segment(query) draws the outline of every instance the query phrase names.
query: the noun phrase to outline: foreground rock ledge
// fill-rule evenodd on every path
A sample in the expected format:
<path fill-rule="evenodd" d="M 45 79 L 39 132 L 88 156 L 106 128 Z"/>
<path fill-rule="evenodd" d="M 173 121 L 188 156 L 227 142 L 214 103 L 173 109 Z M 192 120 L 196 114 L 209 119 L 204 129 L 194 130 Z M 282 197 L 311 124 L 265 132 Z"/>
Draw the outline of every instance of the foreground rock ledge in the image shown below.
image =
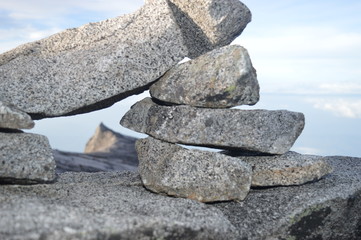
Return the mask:
<path fill-rule="evenodd" d="M 47 138 L 45 136 L 26 133 L 0 133 L 0 182 L 28 183 L 45 182 L 51 181 L 55 179 L 55 163 L 50 145 Z"/>
<path fill-rule="evenodd" d="M 109 173 L 92 174 L 78 173 L 65 173 L 60 176 L 57 183 L 50 185 L 30 186 L 26 187 L 16 186 L 0 186 L 0 239 L 47 239 L 51 240 L 74 239 L 188 239 L 234 239 L 236 230 L 223 214 L 217 209 L 191 200 L 166 197 L 151 193 L 143 188 L 138 175 L 127 173 Z"/>
<path fill-rule="evenodd" d="M 123 126 L 139 132 L 145 133 L 155 138 L 173 143 L 214 147 L 219 148 L 230 148 L 274 154 L 282 154 L 288 151 L 292 146 L 304 128 L 304 115 L 300 113 L 283 110 L 276 111 L 260 110 L 216 109 L 196 108 L 184 105 L 178 106 L 163 106 L 155 104 L 150 98 L 146 98 L 132 106 L 119 123 Z"/>
<path fill-rule="evenodd" d="M 204 202 L 229 201 L 233 200 L 237 201 L 245 199 L 249 191 L 251 182 L 252 170 L 249 165 L 237 159 L 218 153 L 186 149 L 177 145 L 168 143 L 151 138 L 137 140 L 136 146 L 140 163 L 139 166 L 139 171 L 142 181 L 146 188 L 154 192 L 166 194 L 177 197 L 181 197 L 188 198 Z"/>
<path fill-rule="evenodd" d="M 205 205 L 188 199 L 172 198 L 151 193 L 143 188 L 138 175 L 129 173 L 98 173 L 94 174 L 78 173 L 69 173 L 61 174 L 57 183 L 49 185 L 16 186 L 0 185 L 0 239 L 113 239 L 221 239 L 247 239 L 251 240 L 268 239 L 327 239 L 356 240 L 361 238 L 361 166 L 361 159 L 345 157 L 326 157 L 324 161 L 334 167 L 334 172 L 318 182 L 295 187 L 283 187 L 258 190 L 251 190 L 245 201 L 239 203 L 231 202 Z"/>
<path fill-rule="evenodd" d="M 156 0 L 150 1 L 135 13 L 95 23 L 91 23 L 78 28 L 70 29 L 38 41 L 26 44 L 0 55 L 0 100 L 14 104 L 22 110 L 30 114 L 34 119 L 83 113 L 107 107 L 124 98 L 147 89 L 149 84 L 156 80 L 186 56 L 195 56 L 213 49 L 219 45 L 223 46 L 234 39 L 236 35 L 241 33 L 246 24 L 240 24 L 240 18 L 249 22 L 250 14 L 246 7 L 238 1 L 234 0 L 192 1 L 192 5 L 197 5 L 197 10 L 178 7 L 180 1 Z M 210 20 L 210 27 L 205 34 L 202 26 L 207 24 L 204 19 Z M 210 41 L 209 36 L 215 36 L 215 44 L 202 44 Z M 197 45 L 188 44 L 190 36 Z M 186 25 L 180 24 L 186 19 L 188 20 Z M 226 21 L 217 22 L 218 17 Z M 231 6 L 233 11 L 228 11 Z M 188 15 L 188 10 L 193 13 Z"/>
<path fill-rule="evenodd" d="M 253 67 L 248 53 L 246 49 L 240 46 L 234 45 L 224 47 L 214 50 L 195 59 L 178 65 L 169 71 L 150 87 L 150 92 L 151 96 L 162 101 L 172 103 L 189 105 L 197 107 L 218 108 L 223 108 L 234 107 L 240 105 L 253 105 L 257 103 L 259 99 L 259 85 L 257 80 L 256 71 Z"/>

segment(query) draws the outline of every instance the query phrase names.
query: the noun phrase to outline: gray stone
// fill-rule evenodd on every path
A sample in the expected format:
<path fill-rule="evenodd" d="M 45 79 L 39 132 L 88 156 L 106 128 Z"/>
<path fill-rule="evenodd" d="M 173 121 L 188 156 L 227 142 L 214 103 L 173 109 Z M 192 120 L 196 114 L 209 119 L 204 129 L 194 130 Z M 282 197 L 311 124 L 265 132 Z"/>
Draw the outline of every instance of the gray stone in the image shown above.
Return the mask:
<path fill-rule="evenodd" d="M 242 161 L 247 163 L 252 166 L 253 173 L 252 176 L 252 187 L 258 187 L 298 185 L 317 180 L 332 172 L 332 167 L 324 161 L 324 157 L 311 155 L 304 155 L 294 152 L 288 152 L 283 155 L 265 156 L 236 156 Z"/>
<path fill-rule="evenodd" d="M 24 112 L 21 111 L 11 104 L 7 104 L 1 101 L 0 102 L 0 128 L 15 129 L 29 129 L 33 128 L 35 124 L 34 123 L 29 115 Z"/>
<path fill-rule="evenodd" d="M 26 133 L 0 133 L 0 182 L 13 182 L 24 183 L 47 182 L 54 180 L 55 176 L 55 163 L 48 140 L 45 136 Z"/>
<path fill-rule="evenodd" d="M 273 154 L 283 154 L 290 149 L 304 128 L 304 114 L 282 110 L 275 111 L 261 110 L 218 109 L 195 108 L 188 106 L 163 106 L 155 104 L 151 99 L 147 98 L 132 106 L 132 107 L 121 120 L 121 125 L 136 131 L 149 134 L 155 138 L 169 142 L 193 145 L 206 146 L 220 148 L 229 148 L 268 153 Z"/>
<path fill-rule="evenodd" d="M 151 86 L 150 91 L 151 96 L 165 102 L 179 104 L 183 104 L 200 107 L 215 108 L 226 108 L 244 104 L 253 105 L 257 103 L 259 99 L 259 85 L 257 80 L 256 71 L 253 67 L 249 56 L 247 50 L 240 46 L 232 45 L 214 50 L 195 59 L 176 66 L 165 74 L 161 79 Z"/>
<path fill-rule="evenodd" d="M 191 2 L 197 5 L 197 14 L 187 14 L 188 9 L 178 10 L 176 1 L 172 4 L 166 0 L 149 1 L 139 10 L 134 13 L 95 23 L 90 23 L 81 27 L 67 30 L 38 41 L 26 44 L 0 55 L 0 100 L 14 104 L 22 110 L 30 114 L 34 119 L 83 113 L 107 107 L 128 96 L 144 91 L 149 85 L 186 56 L 194 56 L 213 49 L 201 44 L 212 33 L 203 34 L 191 36 L 199 45 L 192 47 L 187 43 L 189 36 L 185 33 L 192 32 L 199 32 L 202 28 L 194 17 L 207 19 L 212 16 L 220 21 L 219 17 L 225 20 L 215 24 L 216 45 L 222 45 L 234 39 L 244 26 L 239 22 L 229 22 L 244 17 L 237 15 L 245 11 L 242 4 L 232 5 L 232 11 L 228 11 L 231 3 L 239 2 L 235 0 L 210 1 L 213 3 L 203 5 L 201 0 Z M 192 15 L 192 19 L 186 18 L 195 24 L 179 25 L 186 15 Z M 179 26 L 186 28 L 181 30 Z"/>
<path fill-rule="evenodd" d="M 252 16 L 250 11 L 243 3 L 238 0 L 200 0 L 196 1 L 188 0 L 170 0 L 170 5 L 176 17 L 178 23 L 183 33 L 187 46 L 190 50 L 190 57 L 192 58 L 204 54 L 205 52 L 216 48 L 230 44 L 237 36 L 241 34 L 244 29 L 251 20 Z"/>
<path fill-rule="evenodd" d="M 172 196 L 193 199 L 202 202 L 215 202 L 217 201 L 244 200 L 249 191 L 251 182 L 252 171 L 249 165 L 234 158 L 218 153 L 186 149 L 180 146 L 151 138 L 143 139 L 137 141 L 136 146 L 140 163 L 139 166 L 139 172 L 143 183 L 146 188 L 154 192 L 166 194 Z"/>
<path fill-rule="evenodd" d="M 222 211 L 239 231 L 238 239 L 260 240 L 261 239 L 293 239 L 297 240 L 310 239 L 321 239 L 354 240 L 361 239 L 361 159 L 357 158 L 334 156 L 323 159 L 334 168 L 334 172 L 317 182 L 293 187 L 281 187 L 255 190 L 251 190 L 248 196 L 244 202 L 237 203 L 231 202 L 211 205 L 216 207 Z"/>
<path fill-rule="evenodd" d="M 106 239 L 247 239 L 251 240 L 270 239 L 326 239 L 355 240 L 361 238 L 361 159 L 346 157 L 326 157 L 325 161 L 334 168 L 334 172 L 317 182 L 300 186 L 296 186 L 251 190 L 245 201 L 205 204 L 182 198 L 173 198 L 151 193 L 143 188 L 139 175 L 132 173 L 107 172 L 103 173 L 65 173 L 60 175 L 56 183 L 49 185 L 28 185 L 24 186 L 0 185 L 0 239 Z"/>
<path fill-rule="evenodd" d="M 68 171 L 83 172 L 115 171 L 120 171 L 124 170 L 135 171 L 137 170 L 138 162 L 135 146 L 136 138 L 120 134 L 110 129 L 101 123 L 97 128 L 93 136 L 89 140 L 84 150 L 85 154 L 79 153 L 67 152 L 56 150 L 53 151 L 56 164 L 56 172 L 60 173 Z"/>
<path fill-rule="evenodd" d="M 218 209 L 192 200 L 171 198 L 151 193 L 142 186 L 138 175 L 133 173 L 65 173 L 60 175 L 56 183 L 48 185 L 12 186 L 0 186 L 0 239 L 14 240 L 19 239 L 47 239 L 51 240 L 70 239 L 158 239 L 235 239 L 235 229 Z"/>

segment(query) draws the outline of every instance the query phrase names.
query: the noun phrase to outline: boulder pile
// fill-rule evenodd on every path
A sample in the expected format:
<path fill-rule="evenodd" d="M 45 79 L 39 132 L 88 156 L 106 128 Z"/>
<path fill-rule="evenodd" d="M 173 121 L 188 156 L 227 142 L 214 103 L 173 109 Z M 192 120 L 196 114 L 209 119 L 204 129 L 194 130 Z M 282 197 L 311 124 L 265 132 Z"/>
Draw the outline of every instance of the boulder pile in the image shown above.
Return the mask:
<path fill-rule="evenodd" d="M 150 87 L 151 98 L 146 98 L 132 106 L 122 119 L 120 125 L 151 136 L 147 139 L 138 140 L 136 146 L 140 163 L 139 172 L 144 186 L 151 191 L 172 196 L 194 199 L 203 202 L 212 202 L 234 200 L 244 200 L 252 186 L 257 187 L 297 185 L 320 179 L 331 172 L 332 168 L 319 157 L 306 156 L 289 151 L 303 130 L 305 123 L 304 114 L 283 110 L 274 111 L 264 110 L 251 110 L 229 109 L 241 105 L 253 105 L 258 102 L 260 89 L 256 72 L 246 49 L 236 45 L 228 45 L 211 51 L 191 60 L 175 66 Z M 227 150 L 222 153 L 210 152 L 184 148 L 175 144 L 182 144 Z"/>
<path fill-rule="evenodd" d="M 0 239 L 360 239 L 361 233 L 361 160 L 345 157 L 324 157 L 304 155 L 289 151 L 303 130 L 305 122 L 304 114 L 285 110 L 241 110 L 235 107 L 241 105 L 255 105 L 259 99 L 259 83 L 247 50 L 241 46 L 229 45 L 243 30 L 251 19 L 251 13 L 245 5 L 237 0 L 146 0 L 144 6 L 135 13 L 68 30 L 38 41 L 26 44 L 0 55 Z M 121 125 L 150 136 L 135 143 L 139 162 L 139 172 L 66 173 L 65 171 L 89 171 L 123 169 L 134 170 L 135 153 L 134 140 L 109 131 L 101 125 L 87 145 L 86 154 L 76 155 L 53 151 L 58 158 L 72 158 L 72 163 L 57 160 L 61 165 L 56 176 L 53 152 L 46 137 L 21 131 L 33 127 L 35 119 L 83 113 L 106 107 L 126 97 L 150 88 L 151 96 L 135 104 L 121 121 Z M 108 162 L 124 153 L 116 148 L 122 146 L 130 153 L 116 164 Z M 206 147 L 222 151 L 201 150 L 181 145 Z M 191 57 L 190 61 L 178 64 L 184 57 Z M 88 162 L 78 164 L 85 157 Z M 207 205 L 201 202 L 216 202 Z"/>

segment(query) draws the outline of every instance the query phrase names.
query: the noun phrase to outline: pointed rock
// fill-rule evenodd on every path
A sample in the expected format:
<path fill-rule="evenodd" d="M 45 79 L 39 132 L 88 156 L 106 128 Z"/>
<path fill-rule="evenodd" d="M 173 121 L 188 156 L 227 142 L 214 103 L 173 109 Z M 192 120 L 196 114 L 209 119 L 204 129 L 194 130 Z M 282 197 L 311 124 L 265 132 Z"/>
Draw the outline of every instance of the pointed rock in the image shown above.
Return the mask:
<path fill-rule="evenodd" d="M 52 150 L 46 137 L 41 135 L 25 133 L 0 133 L 0 182 L 21 183 L 49 182 L 55 179 L 55 162 L 52 154 Z"/>
<path fill-rule="evenodd" d="M 148 2 L 139 10 L 131 14 L 95 23 L 90 23 L 81 27 L 67 30 L 38 41 L 26 44 L 0 55 L 0 101 L 5 101 L 13 104 L 23 111 L 29 113 L 34 119 L 83 113 L 107 107 L 118 101 L 148 88 L 150 84 L 156 80 L 186 56 L 196 56 L 232 41 L 246 26 L 237 21 L 241 18 L 249 19 L 242 14 L 250 14 L 245 9 L 244 5 L 235 0 L 187 1 L 188 6 L 196 6 L 197 10 L 187 7 L 180 1 L 157 0 Z M 187 44 L 190 37 L 195 40 L 191 44 Z M 209 20 L 209 29 L 203 26 Z M 187 25 L 181 25 L 186 18 Z"/>
<path fill-rule="evenodd" d="M 196 150 L 189 150 L 174 144 L 168 143 L 152 138 L 142 139 L 137 141 L 136 146 L 140 163 L 139 168 L 139 172 L 144 186 L 153 192 L 162 193 L 173 196 L 193 199 L 202 202 L 209 202 L 238 200 L 244 200 L 249 191 L 251 182 L 252 171 L 249 165 L 235 158 L 229 157 L 225 155 L 213 152 L 208 152 Z"/>
<path fill-rule="evenodd" d="M 253 67 L 249 56 L 247 50 L 240 46 L 232 45 L 214 50 L 195 59 L 176 66 L 165 74 L 161 79 L 151 86 L 150 91 L 151 96 L 162 101 L 171 103 L 191 105 L 196 107 L 219 108 L 223 108 L 232 107 L 245 104 L 249 105 L 253 105 L 257 103 L 259 99 L 259 85 L 257 80 L 256 71 Z"/>
<path fill-rule="evenodd" d="M 253 172 L 252 177 L 252 187 L 288 186 L 291 185 L 300 185 L 309 182 L 318 180 L 332 172 L 332 167 L 324 161 L 324 157 L 309 155 L 304 155 L 294 152 L 288 152 L 283 155 L 267 156 L 237 156 L 238 159 L 249 164 L 252 168 Z M 232 156 L 235 154 L 229 153 L 225 154 Z"/>
<path fill-rule="evenodd" d="M 250 10 L 243 3 L 238 0 L 200 0 L 194 1 L 186 0 L 170 0 L 169 2 L 178 23 L 181 28 L 184 38 L 190 53 L 189 57 L 193 58 L 203 54 L 207 51 L 230 44 L 236 37 L 240 35 L 250 21 L 252 17 Z"/>
<path fill-rule="evenodd" d="M 132 107 L 124 116 L 121 121 L 121 125 L 130 129 L 151 135 L 155 138 L 169 142 L 176 143 L 213 147 L 225 149 L 237 149 L 274 154 L 283 154 L 290 149 L 304 128 L 304 115 L 300 113 L 283 110 L 274 111 L 262 110 L 217 109 L 196 108 L 184 105 L 180 106 L 163 106 L 155 104 L 150 98 L 146 98 L 132 106 Z"/>
<path fill-rule="evenodd" d="M 22 111 L 18 109 L 13 105 L 11 104 L 7 104 L 1 101 L 0 102 L 0 128 L 13 129 L 32 129 L 35 125 L 33 121 L 29 115 Z"/>
<path fill-rule="evenodd" d="M 88 172 L 111 171 L 122 171 L 126 170 L 131 171 L 136 171 L 138 166 L 138 160 L 135 145 L 137 139 L 132 137 L 123 135 L 110 129 L 102 123 L 97 128 L 94 134 L 87 143 L 85 148 L 84 153 L 75 153 L 56 150 L 53 151 L 57 167 L 56 172 L 60 173 L 68 171 L 77 172 Z"/>

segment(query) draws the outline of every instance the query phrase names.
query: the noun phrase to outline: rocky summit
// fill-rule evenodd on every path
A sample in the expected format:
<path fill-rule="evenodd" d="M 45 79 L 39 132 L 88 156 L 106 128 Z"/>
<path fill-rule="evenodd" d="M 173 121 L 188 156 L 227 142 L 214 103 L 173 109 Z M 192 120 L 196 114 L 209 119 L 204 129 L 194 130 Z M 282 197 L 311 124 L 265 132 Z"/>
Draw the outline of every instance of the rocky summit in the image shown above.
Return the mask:
<path fill-rule="evenodd" d="M 252 169 L 248 164 L 237 159 L 223 155 L 218 153 L 187 149 L 174 144 L 164 142 L 151 138 L 138 140 L 136 144 L 140 164 L 139 171 L 144 186 L 154 192 L 197 200 L 201 202 L 209 202 L 239 200 L 244 200 L 248 193 L 250 188 L 252 175 Z"/>
<path fill-rule="evenodd" d="M 0 101 L 8 102 L 16 106 L 23 111 L 28 113 L 35 119 L 58 116 L 77 114 L 107 107 L 120 100 L 135 93 L 143 91 L 148 88 L 150 83 L 156 80 L 186 56 L 194 57 L 220 46 L 228 44 L 240 33 L 251 19 L 249 10 L 237 0 L 208 0 L 186 1 L 186 6 L 184 1 L 153 0 L 147 2 L 142 8 L 134 13 L 95 23 L 90 23 L 81 27 L 70 29 L 41 40 L 23 45 L 0 55 Z M 193 43 L 189 45 L 191 37 Z"/>
<path fill-rule="evenodd" d="M 232 107 L 245 104 L 249 105 L 253 105 L 257 103 L 259 99 L 259 85 L 257 80 L 256 71 L 253 67 L 250 58 L 246 49 L 237 45 L 231 45 L 222 48 L 216 49 L 193 60 L 177 65 L 169 71 L 150 87 L 150 92 L 151 96 L 161 101 L 176 104 L 184 104 L 197 107 L 218 108 L 223 108 Z"/>
<path fill-rule="evenodd" d="M 114 131 L 109 128 L 102 123 L 96 128 L 96 130 L 92 137 L 90 138 L 85 147 L 84 153 L 78 153 L 55 150 L 53 152 L 56 164 L 56 172 L 61 173 L 69 171 L 82 172 L 118 171 L 126 170 L 131 171 L 137 171 L 138 161 L 135 146 L 136 138 L 124 135 Z"/>
<path fill-rule="evenodd" d="M 324 161 L 334 167 L 334 172 L 317 182 L 298 186 L 250 190 L 246 199 L 241 202 L 229 202 L 206 204 L 184 198 L 172 198 L 152 193 L 144 189 L 137 173 L 119 173 L 115 172 L 99 173 L 62 173 L 54 184 L 21 186 L 15 185 L 0 185 L 0 239 L 52 239 L 168 239 L 225 239 L 229 240 L 244 239 L 254 240 L 265 239 L 326 239 L 356 240 L 361 238 L 361 170 L 361 159 L 345 157 L 325 157 Z"/>
<path fill-rule="evenodd" d="M 136 131 L 148 134 L 158 139 L 174 143 L 222 148 L 240 149 L 244 150 L 274 154 L 283 154 L 289 150 L 304 128 L 304 114 L 282 110 L 277 111 L 259 110 L 219 109 L 197 108 L 185 105 L 179 106 L 164 106 L 155 104 L 149 97 L 135 104 L 121 120 L 121 125 L 127 127 Z"/>
<path fill-rule="evenodd" d="M 237 0 L 146 0 L 144 6 L 135 13 L 64 31 L 42 40 L 26 44 L 0 55 L 0 239 L 18 240 L 23 239 L 188 239 L 293 239 L 361 239 L 361 159 L 344 157 L 323 157 L 297 154 L 289 151 L 304 128 L 304 114 L 285 110 L 242 110 L 229 108 L 244 104 L 256 104 L 259 98 L 259 84 L 247 50 L 240 46 L 228 46 L 243 30 L 251 19 L 251 13 L 245 5 Z M 121 120 L 121 125 L 151 136 L 135 143 L 135 139 L 120 135 L 101 124 L 89 141 L 83 154 L 68 153 L 51 149 L 46 137 L 23 132 L 19 129 L 33 127 L 32 119 L 83 113 L 106 107 L 128 96 L 149 88 L 154 99 L 147 98 L 135 104 Z M 226 149 L 219 153 L 202 148 L 202 150 L 179 144 Z M 77 171 L 112 171 L 121 169 L 135 172 L 73 173 Z M 184 64 L 177 64 L 185 57 L 194 58 Z M 54 156 L 58 165 L 55 172 Z M 139 158 L 139 171 L 135 149 Z"/>

